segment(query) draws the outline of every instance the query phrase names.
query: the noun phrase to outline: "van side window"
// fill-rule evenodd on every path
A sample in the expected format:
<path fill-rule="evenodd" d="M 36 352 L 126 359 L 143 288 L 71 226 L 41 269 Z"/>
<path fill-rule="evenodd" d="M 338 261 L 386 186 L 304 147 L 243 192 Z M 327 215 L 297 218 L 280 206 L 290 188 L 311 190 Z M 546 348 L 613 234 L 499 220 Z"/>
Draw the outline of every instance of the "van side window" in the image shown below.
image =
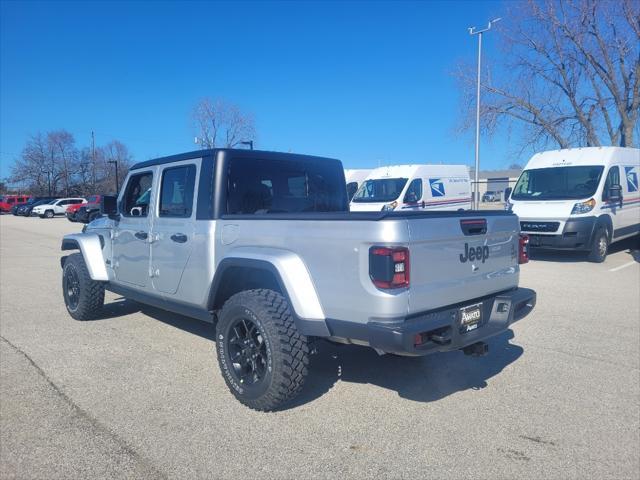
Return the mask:
<path fill-rule="evenodd" d="M 618 166 L 612 166 L 609 171 L 606 178 L 602 196 L 602 201 L 607 201 L 608 199 L 609 188 L 613 185 L 620 185 L 620 181 L 619 168 Z"/>
<path fill-rule="evenodd" d="M 358 183 L 356 182 L 350 182 L 346 184 L 348 198 L 349 202 L 352 199 L 356 192 L 358 188 Z"/>
<path fill-rule="evenodd" d="M 163 171 L 161 184 L 159 214 L 160 217 L 190 217 L 193 209 L 193 199 L 196 171 L 195 165 L 191 164 L 172 168 L 168 168 Z"/>
<path fill-rule="evenodd" d="M 405 195 L 404 200 L 405 203 L 416 203 L 421 200 L 422 196 L 422 179 L 414 179 L 410 184 Z"/>
<path fill-rule="evenodd" d="M 122 202 L 122 207 L 121 212 L 123 216 L 147 216 L 150 202 L 153 175 L 151 171 L 130 176 Z"/>

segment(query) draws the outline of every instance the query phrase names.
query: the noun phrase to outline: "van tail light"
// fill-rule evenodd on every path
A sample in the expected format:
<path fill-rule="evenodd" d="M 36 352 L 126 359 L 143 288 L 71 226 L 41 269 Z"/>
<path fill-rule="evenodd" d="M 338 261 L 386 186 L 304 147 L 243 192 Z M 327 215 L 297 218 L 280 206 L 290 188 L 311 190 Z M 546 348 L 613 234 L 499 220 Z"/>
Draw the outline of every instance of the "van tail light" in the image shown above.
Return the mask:
<path fill-rule="evenodd" d="M 521 234 L 519 238 L 518 264 L 523 264 L 528 263 L 529 259 L 529 236 Z"/>
<path fill-rule="evenodd" d="M 409 250 L 405 247 L 383 247 L 375 246 L 370 248 L 369 253 L 369 269 L 370 277 L 375 286 L 381 289 L 386 289 L 405 288 L 409 286 L 410 280 L 410 273 Z"/>

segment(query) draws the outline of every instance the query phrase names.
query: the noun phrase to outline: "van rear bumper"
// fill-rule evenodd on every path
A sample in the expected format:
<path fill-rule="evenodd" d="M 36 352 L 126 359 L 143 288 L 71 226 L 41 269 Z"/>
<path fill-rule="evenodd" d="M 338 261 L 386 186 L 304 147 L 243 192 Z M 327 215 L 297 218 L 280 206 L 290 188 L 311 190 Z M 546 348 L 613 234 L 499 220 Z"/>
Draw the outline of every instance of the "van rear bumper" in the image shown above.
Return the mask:
<path fill-rule="evenodd" d="M 550 235 L 524 231 L 529 237 L 529 245 L 534 248 L 557 249 L 589 250 L 591 246 L 593 233 L 597 222 L 597 217 L 593 217 L 576 218 L 567 220 L 561 234 L 556 234 Z"/>
<path fill-rule="evenodd" d="M 535 308 L 536 292 L 525 288 L 517 288 L 499 294 L 485 297 L 408 317 L 371 321 L 365 324 L 327 319 L 326 322 L 332 337 L 351 340 L 355 343 L 364 343 L 383 352 L 418 356 L 436 352 L 456 350 L 483 340 L 507 330 L 510 325 L 528 315 Z M 462 334 L 461 321 L 461 309 L 481 303 L 482 319 L 477 329 Z"/>

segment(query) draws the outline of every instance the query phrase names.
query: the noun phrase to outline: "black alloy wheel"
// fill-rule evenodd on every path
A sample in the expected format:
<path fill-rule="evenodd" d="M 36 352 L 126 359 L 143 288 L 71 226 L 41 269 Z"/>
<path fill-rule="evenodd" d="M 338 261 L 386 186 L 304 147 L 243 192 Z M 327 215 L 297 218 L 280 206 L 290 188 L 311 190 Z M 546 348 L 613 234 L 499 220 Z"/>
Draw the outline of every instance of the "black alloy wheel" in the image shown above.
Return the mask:
<path fill-rule="evenodd" d="M 69 265 L 69 267 L 64 270 L 64 277 L 63 290 L 66 304 L 67 304 L 70 310 L 75 310 L 78 308 L 80 297 L 80 280 L 77 271 L 73 265 Z"/>
<path fill-rule="evenodd" d="M 265 341 L 256 324 L 251 320 L 247 318 L 239 318 L 229 327 L 229 333 L 226 339 L 228 353 L 232 363 L 233 369 L 233 373 L 239 383 L 245 386 L 254 386 L 260 384 L 265 378 L 267 370 L 268 360 L 268 354 Z"/>

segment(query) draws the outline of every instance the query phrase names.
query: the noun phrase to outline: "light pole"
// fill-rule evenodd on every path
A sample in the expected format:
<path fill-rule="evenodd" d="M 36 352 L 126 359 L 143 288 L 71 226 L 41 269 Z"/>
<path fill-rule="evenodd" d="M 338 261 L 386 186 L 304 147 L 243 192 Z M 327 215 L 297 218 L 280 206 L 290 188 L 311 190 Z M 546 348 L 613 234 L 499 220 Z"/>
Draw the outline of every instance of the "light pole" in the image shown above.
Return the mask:
<path fill-rule="evenodd" d="M 479 208 L 479 153 L 480 131 L 480 97 L 481 75 L 481 65 L 482 37 L 483 33 L 489 31 L 493 24 L 501 20 L 501 18 L 496 18 L 488 23 L 487 28 L 481 30 L 477 30 L 476 27 L 469 27 L 468 29 L 470 36 L 478 35 L 478 50 L 477 83 L 476 121 L 476 133 L 475 156 L 475 162 L 474 183 L 472 208 L 477 209 Z"/>
<path fill-rule="evenodd" d="M 248 145 L 251 151 L 252 149 L 253 151 L 253 141 L 251 140 L 249 141 L 241 141 L 240 144 L 244 145 Z"/>
<path fill-rule="evenodd" d="M 119 187 L 118 170 L 118 161 L 116 160 L 111 160 L 107 162 L 115 165 L 115 175 L 116 187 L 115 194 L 117 195 L 119 191 Z"/>

